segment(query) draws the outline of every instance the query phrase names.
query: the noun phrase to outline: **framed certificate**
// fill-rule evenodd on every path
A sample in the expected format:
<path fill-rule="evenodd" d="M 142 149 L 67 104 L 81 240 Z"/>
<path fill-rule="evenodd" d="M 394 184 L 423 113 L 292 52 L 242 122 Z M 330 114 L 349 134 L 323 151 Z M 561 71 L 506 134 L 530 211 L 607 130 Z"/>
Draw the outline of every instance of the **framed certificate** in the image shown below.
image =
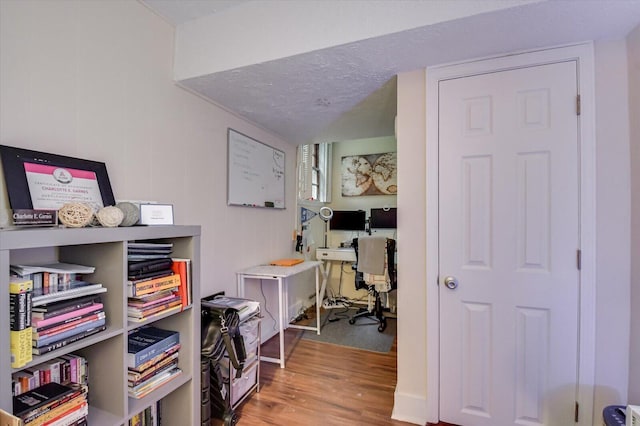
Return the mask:
<path fill-rule="evenodd" d="M 73 202 L 85 203 L 91 205 L 96 211 L 105 206 L 116 205 L 105 164 L 100 162 L 0 145 L 0 152 L 5 182 L 9 199 L 9 203 L 12 209 L 32 209 L 57 210 L 66 203 Z"/>

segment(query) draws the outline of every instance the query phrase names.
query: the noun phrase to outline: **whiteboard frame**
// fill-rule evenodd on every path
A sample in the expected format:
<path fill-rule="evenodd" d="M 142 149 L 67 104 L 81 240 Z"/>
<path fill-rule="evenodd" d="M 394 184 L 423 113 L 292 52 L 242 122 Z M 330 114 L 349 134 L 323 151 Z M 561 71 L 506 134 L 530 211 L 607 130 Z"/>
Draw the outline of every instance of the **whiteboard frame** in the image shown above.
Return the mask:
<path fill-rule="evenodd" d="M 279 210 L 286 209 L 286 156 L 285 151 L 276 148 L 229 127 L 227 130 L 227 206 L 237 206 L 257 208 L 277 209 Z M 255 203 L 248 200 L 244 202 L 237 201 L 242 198 L 232 193 L 232 181 L 239 173 L 234 173 L 234 169 L 232 159 L 232 144 L 234 136 L 240 137 L 254 146 L 262 149 L 266 148 L 275 153 L 279 153 L 282 157 L 283 164 L 282 169 L 283 177 L 278 182 L 277 194 L 282 196 L 282 204 L 274 203 L 270 205 Z"/>

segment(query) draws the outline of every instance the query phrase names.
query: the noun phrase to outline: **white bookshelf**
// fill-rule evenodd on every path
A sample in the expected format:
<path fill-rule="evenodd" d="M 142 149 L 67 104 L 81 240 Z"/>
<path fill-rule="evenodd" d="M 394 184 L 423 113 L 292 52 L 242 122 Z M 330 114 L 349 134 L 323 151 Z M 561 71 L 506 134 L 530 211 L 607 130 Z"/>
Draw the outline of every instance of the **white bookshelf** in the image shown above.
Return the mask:
<path fill-rule="evenodd" d="M 0 345 L 9 348 L 9 266 L 13 263 L 28 264 L 47 263 L 58 261 L 94 266 L 97 270 L 86 280 L 103 284 L 108 290 L 102 294 L 107 323 L 107 330 L 41 356 L 35 356 L 32 362 L 18 369 L 12 369 L 7 349 L 0 358 L 0 408 L 12 412 L 11 373 L 72 352 L 77 353 L 87 358 L 89 365 L 89 425 L 127 425 L 131 416 L 162 399 L 162 420 L 164 424 L 200 424 L 200 417 L 200 255 L 200 226 L 138 226 L 117 228 L 89 228 L 71 229 L 61 228 L 9 229 L 0 231 L 0 289 L 0 306 L 4 306 L 0 331 Z M 159 327 L 180 331 L 181 346 L 178 364 L 183 374 L 141 399 L 129 398 L 127 392 L 127 332 L 148 323 L 131 323 L 127 321 L 127 241 L 140 241 L 173 242 L 173 257 L 192 259 L 192 304 L 181 312 L 154 319 L 153 324 Z"/>

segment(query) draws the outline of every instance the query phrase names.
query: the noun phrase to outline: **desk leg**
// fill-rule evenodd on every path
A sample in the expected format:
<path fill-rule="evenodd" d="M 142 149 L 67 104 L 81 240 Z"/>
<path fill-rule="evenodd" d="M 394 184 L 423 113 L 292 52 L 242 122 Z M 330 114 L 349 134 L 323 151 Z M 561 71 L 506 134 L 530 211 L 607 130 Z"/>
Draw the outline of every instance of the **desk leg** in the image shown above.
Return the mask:
<path fill-rule="evenodd" d="M 279 338 L 280 354 L 279 358 L 280 362 L 280 367 L 285 369 L 285 358 L 284 335 L 284 323 L 286 315 L 283 311 L 283 300 L 284 296 L 283 287 L 283 278 L 279 276 L 278 281 L 278 302 L 279 324 Z"/>
<path fill-rule="evenodd" d="M 237 293 L 239 298 L 244 298 L 245 288 L 244 275 L 242 274 L 238 274 L 237 277 Z"/>
<path fill-rule="evenodd" d="M 320 270 L 322 274 L 322 283 L 320 291 L 320 301 L 319 305 L 321 305 L 325 297 L 326 289 L 328 281 L 329 275 L 330 277 L 331 266 L 332 262 L 329 260 L 325 260 L 325 267 L 319 266 Z"/>
<path fill-rule="evenodd" d="M 316 301 L 316 319 L 317 335 L 320 335 L 321 322 L 320 319 L 320 306 L 323 300 L 323 294 L 321 295 L 319 286 L 321 265 L 317 265 L 315 269 L 315 279 Z M 326 277 L 323 277 L 323 291 L 326 286 Z"/>

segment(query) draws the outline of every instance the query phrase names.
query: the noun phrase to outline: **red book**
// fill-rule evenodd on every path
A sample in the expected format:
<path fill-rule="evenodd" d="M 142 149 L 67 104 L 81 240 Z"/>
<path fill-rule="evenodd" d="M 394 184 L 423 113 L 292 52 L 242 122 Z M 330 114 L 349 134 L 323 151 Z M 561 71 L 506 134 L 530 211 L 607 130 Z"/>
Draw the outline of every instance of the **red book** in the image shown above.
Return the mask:
<path fill-rule="evenodd" d="M 180 276 L 180 285 L 178 289 L 178 293 L 182 302 L 182 311 L 190 304 L 190 291 L 189 284 L 190 276 L 189 272 L 190 261 L 186 259 L 173 259 L 172 267 L 171 268 L 174 272 L 176 274 Z"/>

